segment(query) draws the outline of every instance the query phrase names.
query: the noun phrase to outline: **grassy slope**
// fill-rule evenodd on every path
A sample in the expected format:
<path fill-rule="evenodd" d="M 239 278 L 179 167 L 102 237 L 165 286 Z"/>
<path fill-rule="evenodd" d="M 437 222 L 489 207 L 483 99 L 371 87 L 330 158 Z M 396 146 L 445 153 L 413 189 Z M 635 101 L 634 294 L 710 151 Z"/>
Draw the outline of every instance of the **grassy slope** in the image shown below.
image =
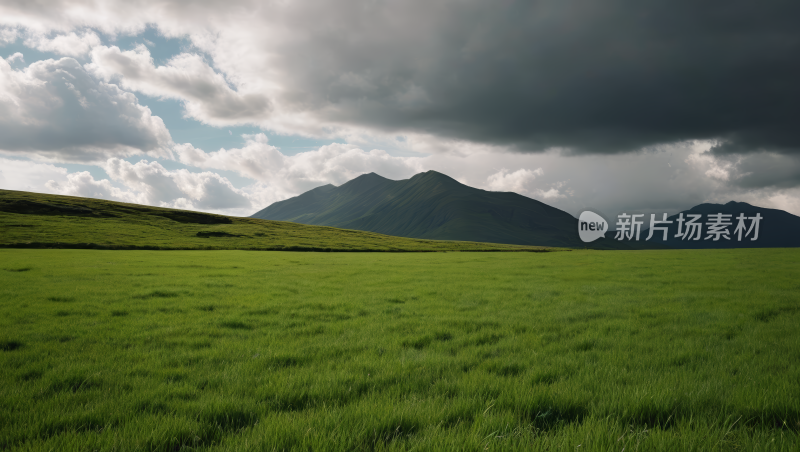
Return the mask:
<path fill-rule="evenodd" d="M 330 250 L 337 251 L 449 251 L 506 250 L 537 251 L 545 248 L 468 242 L 436 241 L 404 238 L 366 232 L 283 222 L 223 216 L 91 199 L 4 190 L 0 191 L 0 247 L 43 247 L 129 249 L 133 248 L 166 249 Z"/>
<path fill-rule="evenodd" d="M 48 250 L 0 250 L 0 449 L 41 450 L 175 450 L 186 444 L 200 450 L 614 450 L 798 450 L 800 439 L 800 309 L 797 278 L 800 249 L 746 250 L 683 250 L 632 252 L 372 254 Z"/>

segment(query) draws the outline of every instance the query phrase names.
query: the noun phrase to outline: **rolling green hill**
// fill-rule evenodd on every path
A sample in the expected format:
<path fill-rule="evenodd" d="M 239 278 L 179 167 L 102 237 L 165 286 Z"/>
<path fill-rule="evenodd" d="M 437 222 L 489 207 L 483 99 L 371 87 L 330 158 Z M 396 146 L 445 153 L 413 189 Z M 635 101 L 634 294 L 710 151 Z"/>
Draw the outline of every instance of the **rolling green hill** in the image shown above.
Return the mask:
<path fill-rule="evenodd" d="M 294 222 L 313 225 L 321 225 L 375 232 L 397 236 L 439 240 L 458 240 L 540 246 L 624 249 L 653 247 L 653 244 L 625 243 L 605 239 L 586 245 L 580 239 L 577 232 L 578 220 L 568 213 L 533 199 L 515 193 L 487 191 L 467 186 L 441 173 L 429 171 L 418 174 L 407 180 L 393 181 L 372 173 L 360 176 L 338 187 L 327 185 L 314 189 L 294 198 L 275 203 L 254 214 L 253 218 Z"/>
<path fill-rule="evenodd" d="M 0 248 L 77 248 L 106 249 L 222 249 L 324 251 L 546 251 L 543 247 L 518 246 L 484 243 L 425 240 L 396 237 L 374 233 L 277 221 L 234 217 L 85 198 L 31 193 L 18 191 L 0 190 Z"/>

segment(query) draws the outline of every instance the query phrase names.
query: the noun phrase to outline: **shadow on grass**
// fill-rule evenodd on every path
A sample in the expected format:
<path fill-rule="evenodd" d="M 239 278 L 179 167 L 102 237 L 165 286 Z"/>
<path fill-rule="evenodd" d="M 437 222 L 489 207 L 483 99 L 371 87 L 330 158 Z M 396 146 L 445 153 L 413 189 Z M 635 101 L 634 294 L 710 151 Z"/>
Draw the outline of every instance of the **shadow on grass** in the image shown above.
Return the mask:
<path fill-rule="evenodd" d="M 413 348 L 417 350 L 420 350 L 430 345 L 433 340 L 433 336 L 427 335 L 422 337 L 414 339 L 410 339 L 403 341 L 402 346 L 409 348 Z"/>
<path fill-rule="evenodd" d="M 54 378 L 51 382 L 48 388 L 50 393 L 65 392 L 70 392 L 74 393 L 99 388 L 103 386 L 103 381 L 97 374 L 93 375 L 88 375 L 81 373 L 75 373 L 75 374 Z"/>
<path fill-rule="evenodd" d="M 57 302 L 71 302 L 75 301 L 75 297 L 57 296 L 52 296 L 47 298 L 48 301 Z"/>
<path fill-rule="evenodd" d="M 526 369 L 523 365 L 516 363 L 506 364 L 492 363 L 488 365 L 487 364 L 486 369 L 489 373 L 505 377 L 514 377 L 519 375 L 523 373 Z"/>
<path fill-rule="evenodd" d="M 530 420 L 531 424 L 536 428 L 540 430 L 551 430 L 565 424 L 580 423 L 588 414 L 588 410 L 583 406 L 576 404 L 567 404 L 569 403 L 555 406 L 543 407 L 532 407 L 526 410 L 525 417 Z"/>
<path fill-rule="evenodd" d="M 0 350 L 5 351 L 12 351 L 16 350 L 20 348 L 24 345 L 22 342 L 14 340 L 2 340 L 4 341 L 0 341 Z"/>
<path fill-rule="evenodd" d="M 407 441 L 421 429 L 421 425 L 418 421 L 406 418 L 401 418 L 384 422 L 373 428 L 371 432 L 367 431 L 366 434 L 356 446 L 355 449 L 360 450 L 382 450 L 392 443 L 400 441 Z"/>
<path fill-rule="evenodd" d="M 224 432 L 235 432 L 254 425 L 259 420 L 259 415 L 253 410 L 249 410 L 236 407 L 226 407 L 205 412 L 200 415 L 199 420 L 204 423 L 209 424 L 213 427 L 220 429 Z"/>
<path fill-rule="evenodd" d="M 146 400 L 140 402 L 135 405 L 134 410 L 139 413 L 152 414 L 167 414 L 173 412 L 169 405 L 161 401 Z"/>
<path fill-rule="evenodd" d="M 254 328 L 253 326 L 238 320 L 232 320 L 228 321 L 224 321 L 220 323 L 220 326 L 231 329 L 242 330 L 251 330 Z"/>
<path fill-rule="evenodd" d="M 114 425 L 113 421 L 109 420 L 107 415 L 98 413 L 79 413 L 81 414 L 62 416 L 53 420 L 49 420 L 40 427 L 40 435 L 44 437 L 52 437 L 63 433 L 72 432 L 80 433 L 83 432 L 97 432 Z"/>
<path fill-rule="evenodd" d="M 269 367 L 280 368 L 296 367 L 301 366 L 309 362 L 308 358 L 304 357 L 289 355 L 276 355 L 266 360 Z"/>
<path fill-rule="evenodd" d="M 277 393 L 263 399 L 262 402 L 270 411 L 287 412 L 302 411 L 317 406 L 320 402 L 319 398 L 307 393 Z"/>
<path fill-rule="evenodd" d="M 154 290 L 149 293 L 140 295 L 136 295 L 131 298 L 138 299 L 165 298 L 172 298 L 179 297 L 181 294 L 178 292 L 172 291 L 158 290 Z"/>

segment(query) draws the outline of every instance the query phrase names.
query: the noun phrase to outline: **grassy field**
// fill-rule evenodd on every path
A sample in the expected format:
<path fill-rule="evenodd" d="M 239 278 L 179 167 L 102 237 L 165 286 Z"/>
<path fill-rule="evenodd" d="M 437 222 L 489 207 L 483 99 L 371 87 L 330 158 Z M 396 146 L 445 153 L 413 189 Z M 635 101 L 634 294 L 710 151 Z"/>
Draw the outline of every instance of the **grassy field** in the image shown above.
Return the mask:
<path fill-rule="evenodd" d="M 161 250 L 233 250 L 362 251 L 543 251 L 558 249 L 543 247 L 403 238 L 368 232 L 285 222 L 226 216 L 93 199 L 5 190 L 0 190 L 0 248 L 142 249 Z"/>
<path fill-rule="evenodd" d="M 800 249 L 535 253 L 304 253 L 299 252 L 28 250 L 4 249 L 0 255 L 0 450 L 593 450 L 799 450 L 800 441 Z"/>

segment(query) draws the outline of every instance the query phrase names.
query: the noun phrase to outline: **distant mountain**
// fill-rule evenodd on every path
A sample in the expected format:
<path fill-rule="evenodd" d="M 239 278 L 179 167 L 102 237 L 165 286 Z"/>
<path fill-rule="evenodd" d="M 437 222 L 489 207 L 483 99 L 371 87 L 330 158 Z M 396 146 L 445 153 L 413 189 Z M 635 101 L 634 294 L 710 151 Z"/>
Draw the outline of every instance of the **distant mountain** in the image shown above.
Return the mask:
<path fill-rule="evenodd" d="M 587 245 L 580 241 L 577 230 L 577 219 L 565 212 L 538 201 L 515 193 L 487 191 L 467 186 L 441 173 L 429 171 L 418 174 L 407 180 L 393 181 L 372 173 L 360 176 L 338 187 L 331 185 L 322 186 L 290 199 L 273 204 L 251 216 L 260 219 L 286 221 L 367 231 L 390 235 L 426 239 L 472 241 L 511 244 L 565 247 L 625 249 L 660 246 L 652 243 L 622 243 L 604 238 Z"/>
<path fill-rule="evenodd" d="M 655 231 L 651 241 L 667 245 L 672 248 L 695 249 L 720 248 L 750 248 L 773 247 L 800 247 L 800 217 L 781 210 L 757 207 L 747 203 L 731 201 L 725 204 L 704 203 L 675 215 L 668 217 L 668 221 L 673 221 L 668 226 L 669 230 L 667 241 L 662 241 L 663 232 Z M 678 224 L 677 220 L 681 214 L 685 220 L 690 215 L 702 215 L 697 221 L 702 223 L 701 235 L 699 240 L 689 240 L 688 238 L 676 237 L 678 230 Z M 711 221 L 709 214 L 729 214 L 728 221 L 731 225 L 727 227 L 729 240 L 721 236 L 719 240 L 706 239 L 709 235 L 709 227 L 707 223 Z M 755 241 L 751 240 L 755 232 L 755 228 L 751 231 L 749 236 L 745 237 L 746 229 L 742 233 L 742 240 L 738 241 L 738 234 L 733 234 L 738 224 L 737 217 L 742 214 L 749 219 L 760 214 L 758 237 Z M 643 231 L 639 239 L 644 240 L 649 234 L 649 229 Z M 751 220 L 747 219 L 745 225 L 748 230 L 751 225 Z M 649 227 L 650 218 L 644 218 L 645 226 Z M 616 223 L 617 219 L 609 219 L 609 223 Z M 607 237 L 613 238 L 615 234 L 609 233 Z"/>

